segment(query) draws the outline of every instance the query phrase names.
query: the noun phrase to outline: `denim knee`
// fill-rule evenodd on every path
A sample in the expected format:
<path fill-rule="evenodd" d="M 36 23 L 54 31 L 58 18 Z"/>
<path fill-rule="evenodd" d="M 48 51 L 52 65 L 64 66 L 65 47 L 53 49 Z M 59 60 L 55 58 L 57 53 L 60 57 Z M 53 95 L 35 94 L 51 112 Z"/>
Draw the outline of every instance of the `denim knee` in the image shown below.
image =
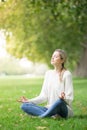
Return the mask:
<path fill-rule="evenodd" d="M 24 103 L 21 105 L 21 109 L 24 110 L 26 109 L 26 103 Z"/>
<path fill-rule="evenodd" d="M 21 109 L 25 111 L 27 111 L 32 105 L 33 107 L 33 103 L 24 103 L 21 105 Z"/>

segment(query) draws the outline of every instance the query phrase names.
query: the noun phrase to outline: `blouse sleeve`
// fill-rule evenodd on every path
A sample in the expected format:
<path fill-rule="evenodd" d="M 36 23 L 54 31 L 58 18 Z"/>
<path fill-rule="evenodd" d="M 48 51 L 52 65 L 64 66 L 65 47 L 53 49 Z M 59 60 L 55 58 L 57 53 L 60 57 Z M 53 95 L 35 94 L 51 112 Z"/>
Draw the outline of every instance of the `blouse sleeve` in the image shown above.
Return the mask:
<path fill-rule="evenodd" d="M 29 100 L 29 102 L 32 102 L 36 104 L 39 104 L 47 101 L 46 87 L 47 85 L 48 80 L 47 79 L 48 77 L 46 72 L 44 80 L 41 91 L 39 95 L 39 96 L 36 97 Z"/>
<path fill-rule="evenodd" d="M 72 80 L 72 76 L 71 72 L 68 71 L 65 76 L 64 80 L 65 92 L 65 100 L 70 106 L 73 100 L 73 87 Z"/>

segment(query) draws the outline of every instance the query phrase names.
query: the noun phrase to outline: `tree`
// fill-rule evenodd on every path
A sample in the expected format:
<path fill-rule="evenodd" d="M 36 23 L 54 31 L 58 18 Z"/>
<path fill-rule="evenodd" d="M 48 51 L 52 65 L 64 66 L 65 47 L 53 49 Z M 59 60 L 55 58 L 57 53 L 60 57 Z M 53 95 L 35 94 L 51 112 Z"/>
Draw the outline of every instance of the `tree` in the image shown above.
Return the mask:
<path fill-rule="evenodd" d="M 25 0 L 21 2 L 20 0 L 17 1 L 13 0 L 13 1 L 6 2 L 2 5 L 5 6 L 1 8 L 1 10 L 4 14 L 8 14 L 3 17 L 0 13 L 1 18 L 2 16 L 1 27 L 8 29 L 8 31 L 13 31 L 13 36 L 11 41 L 7 43 L 7 48 L 10 53 L 18 57 L 22 57 L 25 56 L 34 61 L 43 61 L 49 64 L 48 62 L 51 56 L 51 55 L 55 48 L 62 48 L 66 50 L 68 52 L 69 58 L 68 60 L 71 68 L 75 67 L 77 64 L 77 70 L 75 71 L 78 76 L 87 76 L 87 72 L 85 70 L 87 69 L 86 66 L 82 67 L 81 62 L 79 62 L 80 58 L 81 58 L 80 55 L 84 57 L 82 64 L 85 64 L 87 57 L 87 56 L 84 56 L 87 51 L 87 44 L 86 40 L 87 32 L 87 14 L 86 16 L 87 8 L 87 1 L 85 0 L 36 0 L 38 1 L 33 0 L 29 0 L 29 1 Z M 7 38 L 8 38 L 9 41 L 9 35 Z M 81 70 L 82 72 L 79 71 Z"/>

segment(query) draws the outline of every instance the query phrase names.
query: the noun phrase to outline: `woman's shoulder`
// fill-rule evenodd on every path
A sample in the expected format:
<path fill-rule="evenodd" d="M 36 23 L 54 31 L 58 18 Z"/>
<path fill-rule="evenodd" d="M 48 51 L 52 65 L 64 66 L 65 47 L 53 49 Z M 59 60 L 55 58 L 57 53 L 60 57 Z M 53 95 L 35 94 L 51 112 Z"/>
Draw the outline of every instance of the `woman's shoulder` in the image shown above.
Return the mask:
<path fill-rule="evenodd" d="M 65 70 L 64 75 L 64 77 L 68 76 L 72 76 L 72 74 L 70 70 Z"/>
<path fill-rule="evenodd" d="M 54 70 L 51 69 L 47 71 L 46 74 L 49 74 L 54 73 Z"/>
<path fill-rule="evenodd" d="M 53 74 L 54 72 L 55 71 L 51 69 L 46 71 L 46 75 Z"/>
<path fill-rule="evenodd" d="M 47 70 L 45 74 L 45 76 L 46 78 L 52 75 L 53 75 L 54 71 L 50 69 L 51 70 Z"/>

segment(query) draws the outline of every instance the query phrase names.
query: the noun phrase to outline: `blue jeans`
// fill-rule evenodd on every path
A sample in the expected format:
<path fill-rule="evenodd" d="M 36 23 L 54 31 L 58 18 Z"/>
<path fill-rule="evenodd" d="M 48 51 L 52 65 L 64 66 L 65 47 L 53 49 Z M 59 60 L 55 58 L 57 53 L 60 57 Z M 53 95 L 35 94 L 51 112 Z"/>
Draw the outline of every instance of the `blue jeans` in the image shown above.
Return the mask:
<path fill-rule="evenodd" d="M 22 110 L 28 114 L 35 116 L 38 116 L 42 118 L 45 117 L 49 117 L 54 115 L 57 114 L 64 118 L 66 118 L 68 114 L 68 111 L 65 101 L 61 100 L 63 99 L 58 99 L 50 108 L 42 107 L 44 106 L 39 106 L 35 104 L 31 103 L 23 103 L 21 107 Z"/>

